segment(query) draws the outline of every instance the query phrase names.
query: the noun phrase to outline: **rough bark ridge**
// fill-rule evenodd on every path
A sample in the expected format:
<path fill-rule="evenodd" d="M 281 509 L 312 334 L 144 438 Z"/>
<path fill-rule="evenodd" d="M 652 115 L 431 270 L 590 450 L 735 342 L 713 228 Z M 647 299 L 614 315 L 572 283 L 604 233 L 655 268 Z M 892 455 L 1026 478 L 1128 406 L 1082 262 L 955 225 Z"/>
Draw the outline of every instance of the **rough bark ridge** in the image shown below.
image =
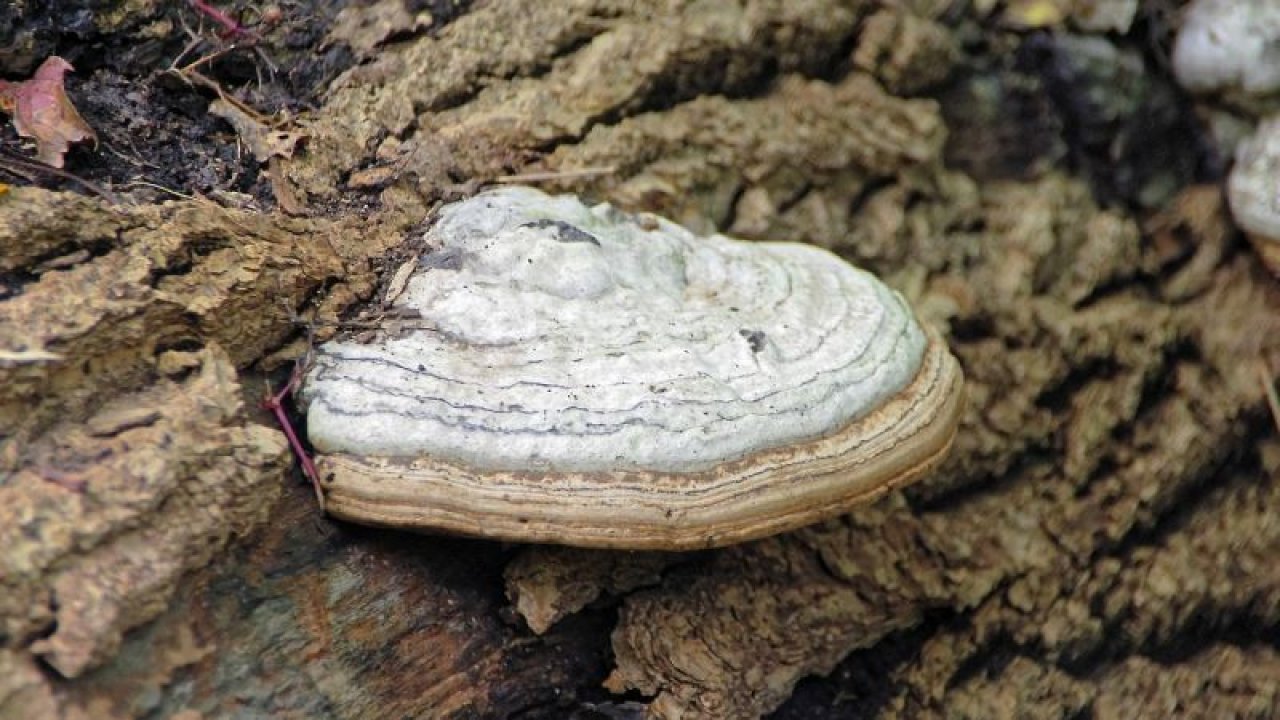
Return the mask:
<path fill-rule="evenodd" d="M 1187 187 L 1145 223 L 1095 204 L 1083 182 L 1055 173 L 1028 181 L 975 181 L 942 161 L 947 128 L 937 102 L 908 96 L 944 77 L 960 47 L 929 3 L 821 2 L 668 3 L 646 10 L 615 2 L 531 3 L 493 1 L 428 34 L 407 36 L 348 73 L 307 121 L 308 150 L 281 167 L 314 208 L 369 193 L 374 210 L 301 218 L 233 210 L 198 200 L 113 208 L 87 198 L 20 187 L 0 196 L 0 623 L 0 717 L 486 717 L 653 713 L 657 717 L 988 716 L 1001 712 L 1124 717 L 1194 702 L 1211 714 L 1275 715 L 1277 650 L 1260 637 L 1280 621 L 1280 524 L 1274 518 L 1280 449 L 1266 418 L 1258 368 L 1280 364 L 1280 289 L 1237 243 L 1215 188 Z M 882 273 L 946 332 L 969 377 L 969 403 L 954 454 L 938 478 L 839 520 L 749 545 L 683 557 L 530 549 L 360 530 L 318 519 L 306 490 L 285 481 L 286 444 L 255 406 L 266 371 L 302 353 L 306 321 L 322 337 L 354 302 L 374 298 L 379 276 L 433 202 L 502 176 L 550 172 L 548 185 L 751 238 L 794 238 L 827 246 Z M 540 638 L 523 627 L 500 598 L 504 568 L 508 593 Z M 609 697 L 611 692 L 638 691 L 644 703 Z"/>

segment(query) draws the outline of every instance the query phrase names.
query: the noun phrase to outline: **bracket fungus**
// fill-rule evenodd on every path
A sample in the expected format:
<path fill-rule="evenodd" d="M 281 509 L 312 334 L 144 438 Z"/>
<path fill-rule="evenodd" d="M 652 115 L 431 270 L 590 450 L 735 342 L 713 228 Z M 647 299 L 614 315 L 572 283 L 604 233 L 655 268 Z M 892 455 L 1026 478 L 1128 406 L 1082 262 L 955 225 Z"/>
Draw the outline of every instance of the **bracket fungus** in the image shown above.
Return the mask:
<path fill-rule="evenodd" d="M 331 341 L 319 347 L 301 392 L 329 513 L 364 524 L 565 545 L 680 550 L 720 546 L 789 530 L 843 513 L 928 473 L 948 452 L 962 403 L 963 375 L 938 334 L 922 329 L 899 294 L 823 249 L 797 243 L 750 243 L 720 236 L 700 237 L 667 220 L 511 186 L 444 207 L 426 237 L 429 247 L 394 304 L 402 315 L 419 316 L 421 327 L 402 333 L 380 332 L 373 342 Z"/>
<path fill-rule="evenodd" d="M 1172 64 L 1175 75 L 1182 86 L 1191 92 L 1207 92 L 1237 89 L 1248 95 L 1264 95 L 1280 89 L 1280 5 L 1273 0 L 1195 0 L 1187 6 L 1172 50 Z"/>
<path fill-rule="evenodd" d="M 1228 202 L 1236 222 L 1249 238 L 1262 260 L 1272 272 L 1280 275 L 1280 180 L 1280 115 L 1263 121 L 1253 135 L 1237 145 L 1235 163 L 1228 178 L 1227 189 Z"/>

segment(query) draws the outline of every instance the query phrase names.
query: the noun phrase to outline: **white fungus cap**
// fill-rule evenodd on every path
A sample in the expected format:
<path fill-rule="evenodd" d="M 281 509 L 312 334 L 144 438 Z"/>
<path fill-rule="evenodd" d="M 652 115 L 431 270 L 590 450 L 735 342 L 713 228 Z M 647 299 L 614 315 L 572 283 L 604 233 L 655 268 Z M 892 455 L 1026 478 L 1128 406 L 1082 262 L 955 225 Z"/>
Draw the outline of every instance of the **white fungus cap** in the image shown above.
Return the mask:
<path fill-rule="evenodd" d="M 552 197 L 529 188 L 508 188 L 483 194 L 445 209 L 427 238 L 434 247 L 395 304 L 415 311 L 432 330 L 382 338 L 377 343 L 333 342 L 321 346 L 306 385 L 309 437 L 319 451 L 407 457 L 430 455 L 489 469 L 609 470 L 614 469 L 697 470 L 756 451 L 827 434 L 874 408 L 910 382 L 919 367 L 927 340 L 902 298 L 878 280 L 818 247 L 793 243 L 746 243 L 721 236 L 699 237 L 664 219 L 642 221 L 604 204 L 590 208 L 571 196 Z"/>
<path fill-rule="evenodd" d="M 1182 86 L 1193 92 L 1207 92 L 1238 88 L 1251 95 L 1264 95 L 1280 89 L 1280 0 L 1195 0 L 1187 9 L 1176 38 L 1172 57 L 1174 73 Z"/>
<path fill-rule="evenodd" d="M 825 250 L 795 243 L 748 243 L 720 236 L 700 237 L 666 220 L 512 186 L 444 207 L 426 237 L 430 247 L 395 303 L 398 317 L 414 316 L 418 330 L 379 333 L 372 342 L 332 341 L 319 347 L 301 393 L 330 514 L 360 522 L 528 541 L 604 547 L 684 549 L 738 542 L 830 517 L 922 476 L 943 458 L 957 427 L 964 384 L 958 366 L 937 334 L 923 330 L 899 294 Z"/>
<path fill-rule="evenodd" d="M 1228 180 L 1228 201 L 1237 225 L 1250 234 L 1274 242 L 1280 239 L 1280 115 L 1263 121 L 1253 135 L 1240 143 L 1237 148 L 1236 159 Z"/>

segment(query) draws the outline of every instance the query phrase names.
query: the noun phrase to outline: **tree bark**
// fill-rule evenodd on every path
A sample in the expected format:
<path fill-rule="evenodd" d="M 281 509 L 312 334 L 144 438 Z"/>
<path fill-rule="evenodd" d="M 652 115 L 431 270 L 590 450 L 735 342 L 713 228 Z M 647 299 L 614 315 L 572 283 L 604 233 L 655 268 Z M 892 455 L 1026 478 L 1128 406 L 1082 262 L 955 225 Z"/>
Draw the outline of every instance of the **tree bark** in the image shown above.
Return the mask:
<path fill-rule="evenodd" d="M 654 717 L 1138 716 L 1180 707 L 1208 716 L 1274 716 L 1280 708 L 1279 656 L 1269 639 L 1280 620 L 1280 525 L 1270 510 L 1280 499 L 1280 448 L 1263 393 L 1280 361 L 1280 287 L 1238 241 L 1216 187 L 1180 181 L 1151 212 L 1097 203 L 1097 184 L 1059 169 L 1010 177 L 947 144 L 997 142 L 1015 119 L 979 122 L 939 83 L 989 67 L 965 58 L 960 37 L 978 27 L 921 3 L 748 1 L 650 6 L 589 0 L 538 4 L 494 0 L 434 28 L 403 33 L 345 74 L 304 120 L 306 151 L 277 160 L 271 180 L 289 188 L 306 212 L 236 210 L 199 198 L 127 205 L 22 186 L 0 200 L 0 718 L 179 717 Z M 434 204 L 511 176 L 738 236 L 815 242 L 879 273 L 946 334 L 967 375 L 968 405 L 953 453 L 938 475 L 841 519 L 725 550 L 679 556 L 525 547 L 363 529 L 326 520 L 289 466 L 285 438 L 258 404 L 298 357 L 379 293 Z"/>

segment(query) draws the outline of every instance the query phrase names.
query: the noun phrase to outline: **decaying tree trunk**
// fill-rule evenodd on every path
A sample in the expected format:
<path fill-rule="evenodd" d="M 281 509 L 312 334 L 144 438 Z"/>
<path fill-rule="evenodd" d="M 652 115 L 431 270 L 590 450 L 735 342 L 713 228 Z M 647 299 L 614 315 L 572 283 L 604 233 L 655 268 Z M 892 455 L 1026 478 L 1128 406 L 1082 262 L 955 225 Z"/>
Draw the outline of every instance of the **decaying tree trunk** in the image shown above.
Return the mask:
<path fill-rule="evenodd" d="M 1280 359 L 1280 286 L 1236 240 L 1216 186 L 1186 184 L 1149 213 L 1099 206 L 1088 179 L 1059 170 L 994 179 L 965 147 L 944 156 L 948 141 L 992 143 L 1012 119 L 979 120 L 923 94 L 960 73 L 962 22 L 923 2 L 612 3 L 492 1 L 429 33 L 409 33 L 345 75 L 304 121 L 306 151 L 279 163 L 277 179 L 308 207 L 303 216 L 235 210 L 202 198 L 120 206 L 66 192 L 17 187 L 0 196 L 0 718 L 206 717 L 744 717 L 1165 715 L 1174 706 L 1213 716 L 1273 716 L 1280 711 L 1280 656 L 1271 637 L 1280 619 L 1279 449 L 1262 390 Z M 951 458 L 938 477 L 839 520 L 743 546 L 687 556 L 533 548 L 367 530 L 329 522 L 288 470 L 289 447 L 259 404 L 270 371 L 287 364 L 360 302 L 375 302 L 383 270 L 436 202 L 510 175 L 748 238 L 789 238 L 824 245 L 880 273 L 947 334 L 968 378 L 968 410 Z"/>

